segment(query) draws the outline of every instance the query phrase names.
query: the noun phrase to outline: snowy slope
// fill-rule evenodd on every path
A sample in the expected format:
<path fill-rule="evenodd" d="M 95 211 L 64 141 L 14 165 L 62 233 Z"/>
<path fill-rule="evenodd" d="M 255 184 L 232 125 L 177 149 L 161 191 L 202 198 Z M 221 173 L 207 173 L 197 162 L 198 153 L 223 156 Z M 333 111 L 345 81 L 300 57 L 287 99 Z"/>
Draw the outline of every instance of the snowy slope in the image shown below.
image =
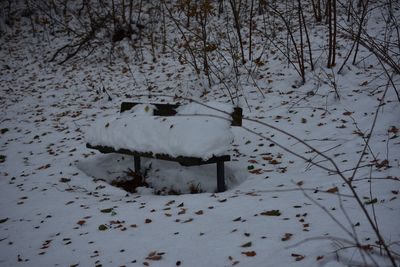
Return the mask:
<path fill-rule="evenodd" d="M 125 61 L 116 59 L 113 64 L 95 57 L 62 65 L 48 62 L 49 55 L 61 40 L 55 39 L 49 43 L 28 33 L 29 21 L 22 19 L 19 26 L 25 31 L 16 32 L 10 30 L 0 38 L 0 107 L 0 266 L 296 266 L 342 266 L 364 264 L 357 248 L 347 241 L 354 230 L 360 243 L 371 253 L 379 266 L 391 265 L 387 258 L 379 256 L 376 237 L 350 190 L 334 171 L 336 167 L 296 139 L 301 139 L 331 158 L 346 177 L 350 177 L 362 153 L 366 153 L 352 182 L 366 208 L 378 222 L 380 232 L 393 250 L 399 254 L 400 190 L 400 144 L 399 140 L 400 108 L 394 89 L 387 90 L 384 101 L 380 104 L 388 79 L 382 73 L 376 59 L 366 58 L 367 67 L 350 65 L 343 74 L 333 77 L 322 67 L 308 74 L 308 83 L 299 87 L 297 74 L 280 57 L 273 58 L 258 72 L 270 74 L 258 78 L 261 92 L 250 84 L 244 84 L 241 104 L 245 117 L 243 126 L 230 129 L 234 142 L 229 134 L 214 143 L 228 148 L 233 160 L 225 165 L 228 191 L 216 194 L 215 166 L 183 167 L 176 163 L 145 159 L 143 166 L 148 169 L 147 181 L 153 188 L 142 188 L 132 194 L 111 185 L 112 180 L 125 179 L 129 168 L 133 168 L 133 159 L 127 156 L 103 155 L 85 148 L 85 130 L 98 119 L 118 116 L 120 102 L 127 100 L 150 102 L 173 102 L 177 95 L 193 98 L 201 102 L 214 101 L 229 103 L 230 99 L 217 83 L 205 95 L 197 90 L 200 82 L 195 78 L 189 66 L 180 64 L 178 59 L 164 55 L 156 63 L 149 60 L 140 65 L 131 65 L 135 77 L 126 71 Z M 365 142 L 376 116 L 376 123 L 368 148 L 363 152 Z M 329 83 L 330 78 L 334 79 L 341 96 L 340 100 L 336 98 Z M 318 168 L 288 151 L 311 158 L 324 168 Z M 193 186 L 203 193 L 188 194 Z M 202 118 L 196 117 L 190 122 L 197 125 Z M 270 126 L 286 131 L 295 136 L 286 135 Z M 181 192 L 181 195 L 166 195 L 165 192 Z M 398 74 L 393 80 L 398 84 Z M 316 32 L 317 38 L 325 38 Z M 149 82 L 153 88 L 150 95 Z M 180 141 L 182 136 L 174 135 Z"/>

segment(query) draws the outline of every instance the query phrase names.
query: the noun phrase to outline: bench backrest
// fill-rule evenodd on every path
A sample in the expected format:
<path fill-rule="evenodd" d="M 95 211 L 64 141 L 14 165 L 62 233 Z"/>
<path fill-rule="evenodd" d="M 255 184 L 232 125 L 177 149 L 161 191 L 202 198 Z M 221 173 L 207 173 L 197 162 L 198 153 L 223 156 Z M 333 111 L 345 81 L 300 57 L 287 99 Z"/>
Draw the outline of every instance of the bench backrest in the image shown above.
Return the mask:
<path fill-rule="evenodd" d="M 152 103 L 147 103 L 156 106 L 157 110 L 154 110 L 154 115 L 159 116 L 172 116 L 176 115 L 177 111 L 175 110 L 181 105 L 179 104 L 170 104 L 162 103 L 158 104 Z M 231 125 L 234 126 L 241 126 L 242 124 L 242 108 L 236 107 L 235 107 L 233 112 L 231 114 L 232 119 L 231 121 Z M 121 113 L 125 111 L 132 109 L 135 105 L 142 104 L 144 103 L 132 102 L 122 102 L 121 105 L 120 111 Z"/>

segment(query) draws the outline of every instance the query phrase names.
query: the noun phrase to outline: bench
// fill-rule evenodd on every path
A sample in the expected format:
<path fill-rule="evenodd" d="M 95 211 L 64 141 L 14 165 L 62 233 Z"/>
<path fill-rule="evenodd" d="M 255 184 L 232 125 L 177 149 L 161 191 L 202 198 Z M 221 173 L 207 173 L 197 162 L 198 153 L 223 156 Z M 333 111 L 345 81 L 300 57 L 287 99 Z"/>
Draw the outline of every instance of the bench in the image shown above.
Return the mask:
<path fill-rule="evenodd" d="M 224 162 L 230 161 L 231 159 L 230 155 L 221 155 L 215 156 L 213 155 L 205 160 L 205 159 L 199 157 L 185 156 L 182 155 L 174 156 L 164 153 L 155 153 L 152 151 L 136 151 L 131 149 L 123 148 L 116 149 L 110 146 L 92 144 L 88 142 L 86 145 L 87 148 L 97 150 L 102 153 L 116 153 L 134 156 L 134 171 L 140 173 L 141 171 L 141 157 L 158 159 L 176 162 L 183 166 L 197 166 L 207 164 L 217 164 L 217 192 L 222 192 L 226 190 L 224 174 Z M 156 108 L 152 111 L 154 116 L 174 116 L 177 114 L 177 110 L 180 106 L 180 104 L 156 104 L 148 103 Z M 242 120 L 242 108 L 235 107 L 230 115 L 231 126 L 241 126 Z M 142 105 L 143 103 L 122 102 L 120 112 L 123 113 L 130 110 L 137 105 Z"/>

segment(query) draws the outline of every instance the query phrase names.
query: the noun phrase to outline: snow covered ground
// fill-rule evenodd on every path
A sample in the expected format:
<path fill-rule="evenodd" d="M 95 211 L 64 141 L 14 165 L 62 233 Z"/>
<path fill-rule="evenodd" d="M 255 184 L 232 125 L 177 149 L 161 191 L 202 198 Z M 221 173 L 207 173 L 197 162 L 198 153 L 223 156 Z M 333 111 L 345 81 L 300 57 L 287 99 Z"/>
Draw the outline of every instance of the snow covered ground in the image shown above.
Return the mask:
<path fill-rule="evenodd" d="M 46 42 L 39 36 L 34 37 L 27 31 L 30 22 L 23 19 L 17 25 L 20 30 L 9 30 L 0 39 L 0 266 L 291 266 L 332 266 L 363 265 L 363 260 L 355 246 L 345 241 L 355 232 L 359 241 L 380 266 L 390 265 L 388 259 L 380 256 L 376 236 L 348 187 L 338 175 L 331 172 L 334 166 L 300 142 L 295 136 L 332 158 L 346 177 L 350 177 L 363 151 L 366 138 L 371 128 L 387 82 L 376 59 L 368 58 L 358 66 L 348 65 L 342 75 L 320 71 L 309 72 L 306 85 L 298 86 L 298 76 L 285 62 L 284 58 L 274 57 L 258 71 L 269 75 L 257 77 L 260 90 L 245 83 L 241 103 L 245 118 L 242 127 L 231 128 L 234 140 L 229 150 L 233 160 L 225 165 L 228 191 L 216 194 L 215 166 L 183 167 L 175 163 L 144 159 L 143 168 L 148 168 L 147 181 L 153 188 L 139 188 L 138 192 L 131 194 L 110 184 L 112 180 L 126 178 L 128 169 L 133 167 L 133 158 L 119 155 L 102 155 L 85 147 L 85 130 L 97 120 L 118 114 L 121 101 L 150 102 L 173 102 L 176 95 L 207 101 L 230 102 L 222 85 L 214 85 L 206 95 L 199 90 L 199 83 L 188 65 L 182 65 L 173 57 L 161 56 L 156 63 L 149 60 L 139 65 L 130 65 L 134 78 L 122 60 L 111 63 L 92 56 L 83 61 L 72 61 L 63 65 L 47 62 L 57 45 L 58 38 Z M 389 88 L 377 116 L 376 125 L 361 165 L 354 177 L 353 184 L 367 210 L 377 220 L 380 232 L 392 250 L 400 254 L 400 182 L 400 138 L 400 106 L 393 89 Z M 313 166 L 287 150 L 315 161 L 326 169 Z M 341 98 L 336 99 L 329 80 L 335 80 Z M 183 193 L 179 195 L 154 194 L 159 190 Z M 187 194 L 193 186 L 203 193 Z M 265 124 L 287 131 L 294 136 L 289 136 Z M 345 49 L 337 61 L 343 61 Z M 398 74 L 393 80 L 399 83 Z"/>

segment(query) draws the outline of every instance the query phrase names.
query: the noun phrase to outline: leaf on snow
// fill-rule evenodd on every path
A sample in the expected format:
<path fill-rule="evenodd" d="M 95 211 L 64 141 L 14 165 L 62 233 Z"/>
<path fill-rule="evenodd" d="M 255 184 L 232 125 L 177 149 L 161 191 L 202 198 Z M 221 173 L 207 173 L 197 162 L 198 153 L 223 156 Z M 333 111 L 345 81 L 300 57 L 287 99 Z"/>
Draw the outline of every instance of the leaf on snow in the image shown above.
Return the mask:
<path fill-rule="evenodd" d="M 239 217 L 235 219 L 232 221 L 236 222 L 241 220 L 241 217 Z"/>
<path fill-rule="evenodd" d="M 259 168 L 260 169 L 254 169 L 249 171 L 250 173 L 255 174 L 262 174 L 263 172 L 263 170 Z"/>
<path fill-rule="evenodd" d="M 108 229 L 107 226 L 106 227 L 103 223 L 101 226 L 100 224 L 98 228 L 100 231 L 104 231 Z"/>
<path fill-rule="evenodd" d="M 290 240 L 293 235 L 294 234 L 289 233 L 285 233 L 283 237 L 281 239 L 282 241 L 286 241 Z"/>
<path fill-rule="evenodd" d="M 246 255 L 248 257 L 252 257 L 256 256 L 256 252 L 254 251 L 245 251 L 247 252 L 242 252 L 242 254 Z"/>
<path fill-rule="evenodd" d="M 84 220 L 80 220 L 76 223 L 81 226 L 85 224 L 87 222 Z"/>
<path fill-rule="evenodd" d="M 375 198 L 371 200 L 365 202 L 366 205 L 369 205 L 374 204 L 378 202 L 377 198 Z"/>
<path fill-rule="evenodd" d="M 339 191 L 338 187 L 334 187 L 332 188 L 331 188 L 327 190 L 326 191 L 326 192 L 331 193 L 337 193 Z"/>
<path fill-rule="evenodd" d="M 260 213 L 260 215 L 267 216 L 280 216 L 281 214 L 282 213 L 278 210 L 268 210 L 270 211 L 265 211 Z"/>
<path fill-rule="evenodd" d="M 317 256 L 316 259 L 316 261 L 322 260 L 324 257 L 325 256 Z"/>
<path fill-rule="evenodd" d="M 204 214 L 203 210 L 200 210 L 194 213 L 197 215 L 203 215 Z"/>
<path fill-rule="evenodd" d="M 113 208 L 108 208 L 100 210 L 102 213 L 111 213 L 113 210 Z"/>
<path fill-rule="evenodd" d="M 248 242 L 240 246 L 244 248 L 245 247 L 251 247 L 252 246 L 252 242 L 250 242 L 252 241 Z"/>
<path fill-rule="evenodd" d="M 295 257 L 295 261 L 300 261 L 304 259 L 306 257 L 304 255 L 296 254 L 297 253 L 292 253 L 291 256 L 294 257 Z"/>
<path fill-rule="evenodd" d="M 71 179 L 63 177 L 61 178 L 60 178 L 59 182 L 63 183 L 67 183 L 71 181 Z"/>
<path fill-rule="evenodd" d="M 152 251 L 154 252 L 150 252 L 148 256 L 146 258 L 147 260 L 158 261 L 162 259 L 162 255 L 166 254 L 162 252 L 158 253 L 156 252 L 158 251 Z"/>

